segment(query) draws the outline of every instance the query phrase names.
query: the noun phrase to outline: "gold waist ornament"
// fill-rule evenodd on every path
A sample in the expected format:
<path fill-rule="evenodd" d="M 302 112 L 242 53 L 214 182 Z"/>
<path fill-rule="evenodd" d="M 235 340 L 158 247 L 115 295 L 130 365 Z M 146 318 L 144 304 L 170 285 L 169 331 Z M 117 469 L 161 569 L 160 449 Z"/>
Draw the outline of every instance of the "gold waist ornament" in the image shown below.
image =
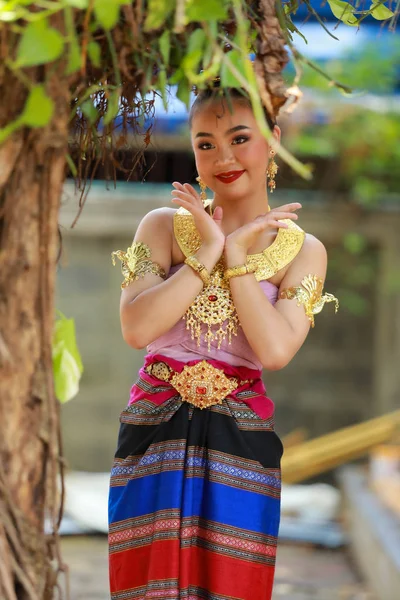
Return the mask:
<path fill-rule="evenodd" d="M 180 373 L 175 371 L 165 363 L 161 361 L 151 364 L 146 368 L 146 372 L 164 381 L 168 381 L 179 393 L 183 401 L 187 402 L 201 409 L 207 408 L 216 404 L 221 404 L 222 400 L 241 385 L 251 383 L 249 380 L 241 381 L 234 377 L 230 377 L 226 376 L 223 370 L 215 367 L 204 360 L 191 366 L 186 365 Z"/>
<path fill-rule="evenodd" d="M 207 343 L 209 353 L 212 342 L 216 342 L 218 350 L 226 338 L 231 345 L 232 336 L 236 336 L 240 324 L 231 293 L 229 281 L 224 277 L 225 266 L 222 258 L 211 272 L 209 285 L 205 286 L 184 315 L 187 329 L 190 330 L 192 340 L 196 340 L 199 347 L 202 339 Z M 269 279 L 293 260 L 300 250 L 304 242 L 305 234 L 291 219 L 283 220 L 288 225 L 287 229 L 281 228 L 271 246 L 260 253 L 247 255 L 247 264 L 254 269 L 254 275 L 257 281 Z M 202 242 L 190 212 L 181 207 L 177 211 L 174 216 L 174 234 L 180 248 L 186 258 L 195 254 L 200 247 Z M 211 204 L 210 200 L 205 203 L 205 208 Z"/>

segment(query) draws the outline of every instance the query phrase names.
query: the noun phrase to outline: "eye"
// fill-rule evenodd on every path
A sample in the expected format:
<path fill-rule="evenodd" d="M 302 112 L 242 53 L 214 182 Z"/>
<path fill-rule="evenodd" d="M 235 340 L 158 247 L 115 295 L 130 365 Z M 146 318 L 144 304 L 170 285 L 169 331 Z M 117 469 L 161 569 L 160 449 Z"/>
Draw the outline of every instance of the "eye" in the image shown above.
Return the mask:
<path fill-rule="evenodd" d="M 203 142 L 198 145 L 198 148 L 202 150 L 207 150 L 211 148 L 212 148 L 212 144 L 209 142 Z"/>
<path fill-rule="evenodd" d="M 236 137 L 235 137 L 231 144 L 233 144 L 237 145 L 238 144 L 242 144 L 249 140 L 249 137 L 244 135 L 240 135 Z"/>

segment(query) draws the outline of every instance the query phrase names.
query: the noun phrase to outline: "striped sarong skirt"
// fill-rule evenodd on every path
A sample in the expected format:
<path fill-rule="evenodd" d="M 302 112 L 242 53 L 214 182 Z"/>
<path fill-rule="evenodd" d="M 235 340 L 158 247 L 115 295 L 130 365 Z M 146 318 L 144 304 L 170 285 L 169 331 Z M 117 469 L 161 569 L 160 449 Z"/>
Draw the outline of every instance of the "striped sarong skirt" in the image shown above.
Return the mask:
<path fill-rule="evenodd" d="M 283 450 L 281 441 L 274 431 L 272 401 L 267 397 L 258 371 L 234 367 L 213 361 L 209 361 L 230 376 L 246 382 L 219 403 L 202 410 L 185 401 L 169 383 L 158 379 L 146 371 L 146 366 L 157 360 L 164 361 L 177 371 L 182 370 L 184 364 L 165 357 L 147 355 L 145 365 L 132 389 L 130 402 L 121 414 L 118 444 L 111 475 L 109 502 L 109 563 L 111 600 L 155 599 L 222 600 L 270 600 L 272 592 L 280 512 L 280 461 Z"/>

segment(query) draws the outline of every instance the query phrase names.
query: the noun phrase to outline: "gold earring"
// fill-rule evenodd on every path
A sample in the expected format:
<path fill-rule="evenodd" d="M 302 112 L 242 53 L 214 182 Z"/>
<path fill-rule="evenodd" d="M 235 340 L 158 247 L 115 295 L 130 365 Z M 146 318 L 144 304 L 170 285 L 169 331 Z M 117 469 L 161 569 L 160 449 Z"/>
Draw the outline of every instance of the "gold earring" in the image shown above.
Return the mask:
<path fill-rule="evenodd" d="M 206 191 L 207 187 L 205 183 L 202 180 L 200 176 L 199 175 L 196 179 L 200 187 L 201 192 L 200 194 L 200 198 L 204 204 L 207 199 L 207 195 L 205 189 Z"/>
<path fill-rule="evenodd" d="M 274 159 L 275 155 L 275 152 L 271 152 L 271 158 L 268 164 L 267 170 L 267 174 L 268 186 L 272 194 L 276 187 L 275 177 L 278 171 L 278 166 Z"/>

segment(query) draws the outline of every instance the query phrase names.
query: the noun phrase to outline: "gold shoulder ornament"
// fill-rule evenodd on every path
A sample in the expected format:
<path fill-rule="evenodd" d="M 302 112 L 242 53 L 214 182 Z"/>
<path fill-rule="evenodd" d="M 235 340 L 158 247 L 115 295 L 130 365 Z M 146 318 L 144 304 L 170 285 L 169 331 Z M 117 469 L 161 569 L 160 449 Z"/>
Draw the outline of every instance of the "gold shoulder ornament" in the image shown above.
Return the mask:
<path fill-rule="evenodd" d="M 214 268 L 210 275 L 210 283 L 204 287 L 184 315 L 187 329 L 190 330 L 192 339 L 196 339 L 198 347 L 203 336 L 210 352 L 212 342 L 216 341 L 218 350 L 226 337 L 230 345 L 240 325 L 230 290 L 229 279 L 223 275 L 226 269 L 222 258 Z M 287 224 L 288 228 L 280 228 L 274 242 L 266 249 L 260 253 L 247 255 L 248 272 L 253 272 L 257 281 L 269 279 L 293 260 L 301 249 L 305 238 L 305 232 L 290 219 L 282 221 Z M 190 212 L 181 207 L 176 212 L 174 216 L 174 234 L 180 248 L 185 257 L 193 256 L 200 247 L 202 242 Z M 205 204 L 205 209 L 212 203 L 209 199 Z"/>
<path fill-rule="evenodd" d="M 300 286 L 296 287 L 295 286 L 282 290 L 279 295 L 279 299 L 293 299 L 297 300 L 297 305 L 299 306 L 303 305 L 307 316 L 309 318 L 312 328 L 315 325 L 314 316 L 322 311 L 325 303 L 334 302 L 335 304 L 335 313 L 337 313 L 339 306 L 339 301 L 335 296 L 329 293 L 322 294 L 323 290 L 323 279 L 315 275 L 307 275 L 301 282 Z"/>
<path fill-rule="evenodd" d="M 163 268 L 157 263 L 151 261 L 151 250 L 147 245 L 141 242 L 134 242 L 127 250 L 126 252 L 120 250 L 112 252 L 111 256 L 113 264 L 115 267 L 117 257 L 122 262 L 121 269 L 124 279 L 123 283 L 121 285 L 121 290 L 134 281 L 144 277 L 147 273 L 156 275 L 166 280 L 166 274 Z"/>

